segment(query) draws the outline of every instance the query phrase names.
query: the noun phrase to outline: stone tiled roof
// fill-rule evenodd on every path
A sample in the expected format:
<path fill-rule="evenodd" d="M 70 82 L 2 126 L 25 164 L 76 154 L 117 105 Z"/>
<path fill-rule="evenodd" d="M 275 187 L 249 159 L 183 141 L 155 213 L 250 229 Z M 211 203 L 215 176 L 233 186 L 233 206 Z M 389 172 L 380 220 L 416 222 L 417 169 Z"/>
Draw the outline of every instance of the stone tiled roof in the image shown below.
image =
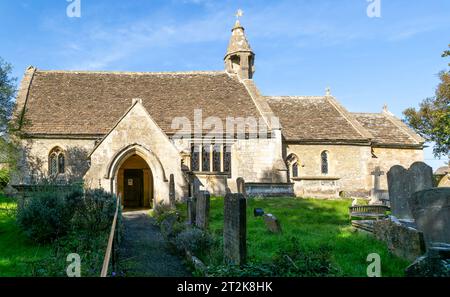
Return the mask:
<path fill-rule="evenodd" d="M 423 144 L 424 140 L 399 120 L 391 114 L 387 112 L 383 112 L 381 113 L 353 113 L 354 117 L 375 137 L 372 140 L 374 144 L 385 145 L 419 145 Z"/>
<path fill-rule="evenodd" d="M 438 175 L 445 175 L 450 172 L 450 167 L 448 166 L 443 166 L 439 168 L 435 171 L 435 173 L 433 174 Z"/>
<path fill-rule="evenodd" d="M 212 115 L 223 120 L 224 127 L 226 117 L 261 117 L 259 112 L 245 86 L 237 79 L 224 72 L 145 73 L 50 71 L 35 70 L 26 98 L 17 101 L 26 102 L 23 131 L 28 134 L 101 135 L 106 134 L 116 123 L 132 104 L 133 98 L 140 98 L 151 116 L 166 134 L 177 132 L 171 128 L 172 119 L 176 117 L 188 117 L 193 125 L 194 109 L 202 109 L 203 120 Z"/>
<path fill-rule="evenodd" d="M 279 117 L 285 139 L 289 141 L 332 141 L 355 142 L 368 142 L 371 135 L 366 132 L 360 125 L 353 120 L 352 116 L 335 101 L 331 96 L 315 97 L 295 97 L 291 96 L 275 97 L 266 97 L 269 104 L 275 114 Z"/>

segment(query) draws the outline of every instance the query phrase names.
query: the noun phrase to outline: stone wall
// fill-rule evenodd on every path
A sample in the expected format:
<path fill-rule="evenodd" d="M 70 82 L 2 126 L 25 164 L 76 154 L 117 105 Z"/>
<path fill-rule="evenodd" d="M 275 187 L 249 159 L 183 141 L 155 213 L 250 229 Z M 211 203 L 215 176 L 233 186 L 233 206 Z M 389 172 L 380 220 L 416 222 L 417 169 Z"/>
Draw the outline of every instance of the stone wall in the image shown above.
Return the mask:
<path fill-rule="evenodd" d="M 44 176 L 48 176 L 49 164 L 49 155 L 52 150 L 57 147 L 61 148 L 64 152 L 66 158 L 65 163 L 66 171 L 69 175 L 73 175 L 79 177 L 83 177 L 87 170 L 89 165 L 87 158 L 87 156 L 92 150 L 95 145 L 95 140 L 91 139 L 59 139 L 37 138 L 27 139 L 22 140 L 22 154 L 18 164 L 19 172 L 12 177 L 12 184 L 27 184 L 33 181 L 33 177 Z"/>
<path fill-rule="evenodd" d="M 299 169 L 299 178 L 294 180 L 295 185 L 294 188 L 297 196 L 305 196 L 322 197 L 326 196 L 331 197 L 337 196 L 340 191 L 356 193 L 369 193 L 371 186 L 371 181 L 368 172 L 368 162 L 371 158 L 370 150 L 370 146 L 342 145 L 316 145 L 288 144 L 286 151 L 286 157 L 293 153 L 298 157 Z M 324 176 L 321 172 L 321 154 L 324 150 L 328 152 L 328 174 Z"/>
<path fill-rule="evenodd" d="M 297 196 L 328 197 L 336 197 L 341 191 L 358 196 L 368 196 L 374 185 L 374 177 L 371 173 L 378 165 L 384 173 L 380 178 L 380 186 L 381 190 L 387 190 L 387 180 L 386 173 L 393 165 L 401 165 L 407 168 L 414 162 L 423 160 L 423 150 L 419 149 L 377 148 L 373 148 L 373 152 L 370 146 L 344 145 L 316 145 L 288 144 L 286 150 L 286 157 L 292 153 L 296 154 L 298 158 L 299 168 L 299 178 L 293 179 L 294 184 L 294 190 Z M 328 162 L 329 172 L 326 176 L 321 174 L 321 154 L 324 150 L 328 152 Z"/>

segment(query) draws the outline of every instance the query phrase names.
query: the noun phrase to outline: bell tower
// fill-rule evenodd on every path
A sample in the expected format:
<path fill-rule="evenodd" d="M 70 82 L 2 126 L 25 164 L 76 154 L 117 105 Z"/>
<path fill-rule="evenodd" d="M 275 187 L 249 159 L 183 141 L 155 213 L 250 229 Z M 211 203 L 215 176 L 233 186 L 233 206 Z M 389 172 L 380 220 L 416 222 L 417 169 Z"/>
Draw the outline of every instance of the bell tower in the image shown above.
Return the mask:
<path fill-rule="evenodd" d="M 243 11 L 239 9 L 236 15 L 237 19 L 235 24 L 233 28 L 231 37 L 224 60 L 225 64 L 225 68 L 228 73 L 236 74 L 242 79 L 252 79 L 253 75 L 255 71 L 254 64 L 255 55 L 252 50 L 245 35 L 244 28 L 241 26 L 239 18 L 243 16 Z"/>

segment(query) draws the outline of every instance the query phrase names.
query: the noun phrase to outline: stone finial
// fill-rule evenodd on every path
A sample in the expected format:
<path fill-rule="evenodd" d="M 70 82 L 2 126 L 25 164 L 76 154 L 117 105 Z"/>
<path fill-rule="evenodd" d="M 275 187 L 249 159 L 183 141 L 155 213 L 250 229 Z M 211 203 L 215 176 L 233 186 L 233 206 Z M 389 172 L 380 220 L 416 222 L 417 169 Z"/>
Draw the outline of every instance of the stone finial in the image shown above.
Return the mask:
<path fill-rule="evenodd" d="M 330 97 L 331 96 L 332 96 L 331 92 L 331 88 L 329 87 L 327 87 L 326 90 L 326 96 Z"/>
<path fill-rule="evenodd" d="M 133 98 L 132 100 L 132 104 L 134 104 L 138 102 L 138 103 L 142 104 L 142 99 L 138 98 Z"/>
<path fill-rule="evenodd" d="M 385 113 L 389 112 L 388 107 L 387 103 L 386 105 L 385 103 L 383 106 L 383 112 L 385 112 Z"/>

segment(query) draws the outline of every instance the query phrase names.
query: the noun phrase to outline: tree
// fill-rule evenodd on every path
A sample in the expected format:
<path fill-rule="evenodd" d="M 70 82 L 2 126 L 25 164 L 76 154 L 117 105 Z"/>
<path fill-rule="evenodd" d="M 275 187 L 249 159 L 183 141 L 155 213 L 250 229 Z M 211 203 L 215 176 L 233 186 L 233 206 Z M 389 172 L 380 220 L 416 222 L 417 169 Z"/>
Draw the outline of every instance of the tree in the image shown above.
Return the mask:
<path fill-rule="evenodd" d="M 442 71 L 439 76 L 441 82 L 437 87 L 434 97 L 427 98 L 422 103 L 421 101 L 419 110 L 412 108 L 406 109 L 403 113 L 405 117 L 405 122 L 411 127 L 420 135 L 428 141 L 435 143 L 433 150 L 434 156 L 439 157 L 449 155 L 450 143 L 450 71 Z M 442 54 L 442 57 L 446 57 L 450 56 L 450 51 L 448 50 Z"/>
<path fill-rule="evenodd" d="M 11 118 L 13 107 L 13 100 L 17 91 L 15 86 L 16 82 L 16 78 L 11 77 L 12 68 L 11 64 L 5 62 L 0 56 L 0 137 L 4 137 L 7 133 L 9 122 Z"/>

